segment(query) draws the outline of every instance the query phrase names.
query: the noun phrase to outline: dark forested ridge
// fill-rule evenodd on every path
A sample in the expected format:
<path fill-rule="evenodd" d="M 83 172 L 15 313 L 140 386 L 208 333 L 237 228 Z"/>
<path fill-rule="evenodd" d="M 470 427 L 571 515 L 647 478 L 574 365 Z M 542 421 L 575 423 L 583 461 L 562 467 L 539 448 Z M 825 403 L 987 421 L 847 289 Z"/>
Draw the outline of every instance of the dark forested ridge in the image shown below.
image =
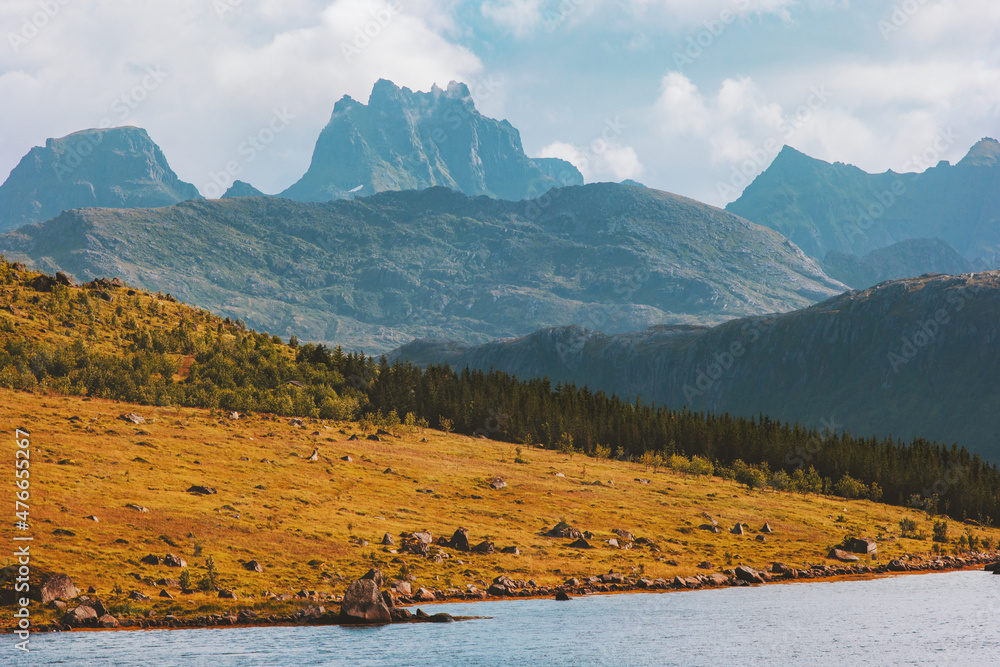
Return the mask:
<path fill-rule="evenodd" d="M 149 404 L 178 405 L 334 419 L 359 418 L 388 428 L 425 419 L 432 427 L 604 457 L 620 457 L 659 466 L 674 453 L 692 457 L 748 485 L 794 491 L 817 491 L 919 506 L 991 525 L 998 516 L 1000 473 L 995 466 L 957 446 L 948 447 L 917 438 L 909 443 L 801 428 L 764 417 L 742 418 L 631 402 L 570 384 L 553 386 L 546 378 L 523 381 L 504 373 L 452 369 L 433 365 L 425 369 L 313 344 L 301 345 L 247 329 L 243 325 L 176 303 L 170 296 L 144 294 L 101 280 L 81 288 L 65 286 L 6 263 L 0 264 L 0 386 L 25 391 L 47 390 Z"/>

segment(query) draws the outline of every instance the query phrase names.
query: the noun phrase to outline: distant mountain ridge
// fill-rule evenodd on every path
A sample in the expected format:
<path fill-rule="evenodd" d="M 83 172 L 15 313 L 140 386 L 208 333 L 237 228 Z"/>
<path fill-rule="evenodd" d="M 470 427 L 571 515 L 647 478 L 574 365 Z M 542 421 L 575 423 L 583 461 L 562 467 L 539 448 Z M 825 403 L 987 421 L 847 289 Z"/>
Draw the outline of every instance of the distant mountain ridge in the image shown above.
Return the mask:
<path fill-rule="evenodd" d="M 435 86 L 427 93 L 415 92 L 383 79 L 375 83 L 367 105 L 346 96 L 336 103 L 330 120 L 319 136 L 309 169 L 300 180 L 279 196 L 308 203 L 375 194 L 382 191 L 419 190 L 434 186 L 445 186 L 471 196 L 486 195 L 513 201 L 539 196 L 553 187 L 584 184 L 582 175 L 571 163 L 554 158 L 528 158 L 523 151 L 519 132 L 509 123 L 485 117 L 477 110 L 467 85 L 451 81 L 446 90 Z"/>
<path fill-rule="evenodd" d="M 27 224 L 48 220 L 67 210 L 89 207 L 130 208 L 149 208 L 165 206 L 202 197 L 194 186 L 180 180 L 170 167 L 161 150 L 143 129 L 134 127 L 84 130 L 58 139 L 48 139 L 44 147 L 35 147 L 23 158 L 0 188 L 0 232 L 12 230 Z"/>
<path fill-rule="evenodd" d="M 754 417 L 760 414 L 823 430 L 829 426 L 853 432 L 907 439 L 915 436 L 958 443 L 994 461 L 1000 461 L 1000 411 L 995 410 L 1000 398 L 1000 358 L 995 347 L 1000 335 L 1000 271 L 960 276 L 929 276 L 889 282 L 864 291 L 847 293 L 810 307 L 787 313 L 734 320 L 714 327 L 662 326 L 611 336 L 577 327 L 545 329 L 528 336 L 475 345 L 455 341 L 419 340 L 395 350 L 390 357 L 422 364 L 446 362 L 457 368 L 497 369 L 524 379 L 546 376 L 553 382 L 566 382 L 670 407 Z"/>
<path fill-rule="evenodd" d="M 652 189 L 608 183 L 555 189 L 540 199 L 519 202 L 467 196 L 442 187 L 319 204 L 256 197 L 190 202 L 168 208 L 145 210 L 88 209 L 69 212 L 43 224 L 0 235 L 0 251 L 51 272 L 64 269 L 82 280 L 111 275 L 244 320 L 256 329 L 373 352 L 388 351 L 417 337 L 452 337 L 474 342 L 528 333 L 542 327 L 574 322 L 609 332 L 626 331 L 659 323 L 718 322 L 736 317 L 799 308 L 844 291 L 846 287 L 825 275 L 817 264 L 779 234 L 708 205 Z"/>
<path fill-rule="evenodd" d="M 910 239 L 871 252 L 862 257 L 834 251 L 827 253 L 822 265 L 827 274 L 855 289 L 864 289 L 884 281 L 917 276 L 926 273 L 937 273 L 955 275 L 972 272 L 975 267 L 944 241 L 937 239 Z"/>
<path fill-rule="evenodd" d="M 726 210 L 781 232 L 812 257 L 823 260 L 830 251 L 859 256 L 911 239 L 942 239 L 979 270 L 1000 267 L 1000 142 L 984 137 L 955 166 L 943 161 L 919 174 L 887 172 L 873 175 L 853 166 L 814 159 L 786 146 L 770 166 L 747 187 L 741 197 L 727 206 Z"/>

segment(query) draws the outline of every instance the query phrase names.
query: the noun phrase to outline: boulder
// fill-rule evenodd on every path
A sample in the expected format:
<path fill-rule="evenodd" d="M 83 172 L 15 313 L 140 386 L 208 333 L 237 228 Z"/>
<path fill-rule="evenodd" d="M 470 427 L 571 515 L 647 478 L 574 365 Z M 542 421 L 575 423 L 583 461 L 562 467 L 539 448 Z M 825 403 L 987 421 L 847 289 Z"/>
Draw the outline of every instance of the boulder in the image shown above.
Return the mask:
<path fill-rule="evenodd" d="M 844 550 L 854 553 L 867 555 L 877 553 L 877 544 L 875 540 L 868 538 L 853 537 L 844 540 Z"/>
<path fill-rule="evenodd" d="M 515 546 L 508 546 L 510 547 L 505 547 L 500 550 L 500 553 L 514 555 L 520 555 L 519 547 Z"/>
<path fill-rule="evenodd" d="M 97 619 L 97 626 L 104 628 L 115 628 L 120 627 L 119 621 L 113 616 L 109 614 L 105 614 Z"/>
<path fill-rule="evenodd" d="M 119 419 L 132 423 L 137 425 L 145 423 L 145 419 L 141 416 L 134 413 L 120 415 Z"/>
<path fill-rule="evenodd" d="M 560 521 L 557 525 L 547 532 L 546 531 L 545 536 L 551 537 L 575 539 L 583 537 L 583 534 L 577 529 L 571 526 L 564 521 Z"/>
<path fill-rule="evenodd" d="M 348 588 L 341 603 L 340 616 L 341 622 L 351 624 L 367 624 L 390 623 L 392 620 L 390 612 L 381 596 L 378 585 L 371 579 L 361 579 L 352 583 Z"/>
<path fill-rule="evenodd" d="M 62 285 L 70 287 L 74 287 L 77 285 L 75 283 L 69 275 L 65 273 L 60 271 L 55 274 L 56 282 Z"/>
<path fill-rule="evenodd" d="M 609 538 L 611 539 L 607 540 L 607 545 L 613 548 L 620 548 L 619 541 L 615 538 Z"/>
<path fill-rule="evenodd" d="M 566 592 L 566 591 L 561 589 L 556 592 L 555 596 L 555 600 L 560 601 L 568 601 L 572 599 Z"/>
<path fill-rule="evenodd" d="M 491 488 L 495 490 L 499 490 L 507 487 L 507 483 L 501 478 L 497 477 L 491 480 L 489 484 Z"/>
<path fill-rule="evenodd" d="M 851 553 L 835 548 L 828 553 L 828 558 L 834 559 L 843 562 L 859 562 L 859 557 Z"/>
<path fill-rule="evenodd" d="M 353 462 L 353 458 L 349 455 L 344 455 L 346 456 L 341 457 L 341 460 L 347 462 Z"/>
<path fill-rule="evenodd" d="M 766 542 L 766 538 L 763 534 L 760 534 L 756 535 L 755 540 L 758 542 L 764 543 Z"/>
<path fill-rule="evenodd" d="M 163 589 L 162 588 L 158 595 L 159 597 L 167 599 L 173 599 L 173 597 L 167 590 Z"/>
<path fill-rule="evenodd" d="M 699 529 L 706 530 L 713 533 L 721 533 L 722 529 L 716 525 L 710 524 L 703 524 L 699 526 Z"/>
<path fill-rule="evenodd" d="M 213 495 L 217 493 L 216 489 L 209 487 L 201 485 L 194 485 L 187 489 L 187 492 L 200 495 Z"/>
<path fill-rule="evenodd" d="M 369 580 L 374 581 L 377 587 L 381 589 L 384 583 L 384 578 L 382 573 L 380 569 L 376 568 L 371 568 L 366 574 L 361 577 L 361 580 Z"/>
<path fill-rule="evenodd" d="M 773 529 L 770 527 L 769 523 L 765 522 L 765 523 L 761 529 L 761 532 L 767 534 L 773 533 Z"/>
<path fill-rule="evenodd" d="M 469 552 L 471 548 L 468 536 L 468 530 L 459 526 L 453 535 L 449 543 L 450 547 L 463 552 Z"/>
<path fill-rule="evenodd" d="M 734 574 L 739 580 L 748 582 L 749 583 L 764 583 L 763 579 L 757 571 L 750 567 L 741 565 L 735 568 Z"/>
<path fill-rule="evenodd" d="M 74 599 L 81 593 L 72 581 L 66 574 L 52 574 L 40 579 L 40 585 L 33 586 L 29 592 L 29 598 L 44 604 L 57 599 Z"/>
<path fill-rule="evenodd" d="M 391 546 L 395 545 L 395 541 L 391 534 L 387 532 L 384 535 L 381 542 L 382 545 Z"/>
<path fill-rule="evenodd" d="M 745 534 L 742 523 L 737 523 L 730 531 L 732 534 L 741 536 Z"/>
<path fill-rule="evenodd" d="M 134 590 L 128 595 L 128 599 L 138 601 L 150 601 L 151 598 L 138 591 Z"/>
<path fill-rule="evenodd" d="M 312 461 L 318 461 L 319 458 L 318 449 L 314 449 L 312 453 L 308 458 L 307 456 L 307 460 Z"/>
<path fill-rule="evenodd" d="M 391 620 L 393 623 L 408 622 L 412 617 L 411 613 L 408 609 L 402 608 L 394 607 L 390 609 Z"/>
<path fill-rule="evenodd" d="M 181 558 L 175 555 L 171 554 L 167 554 L 163 559 L 163 565 L 170 567 L 180 567 L 182 568 L 187 566 L 187 563 Z"/>
<path fill-rule="evenodd" d="M 412 594 L 412 590 L 410 582 L 398 580 L 394 580 L 390 585 L 390 588 L 396 590 L 398 594 L 409 598 Z"/>
<path fill-rule="evenodd" d="M 220 590 L 218 593 L 218 597 L 224 599 L 230 599 L 234 600 L 238 599 L 236 593 L 230 590 Z"/>
<path fill-rule="evenodd" d="M 158 566 L 162 563 L 162 559 L 154 554 L 149 554 L 140 560 L 140 563 L 153 566 Z"/>
<path fill-rule="evenodd" d="M 263 573 L 264 570 L 262 566 L 258 561 L 254 559 L 247 562 L 243 565 L 244 569 L 252 572 Z"/>
<path fill-rule="evenodd" d="M 495 548 L 493 543 L 487 540 L 483 541 L 470 550 L 475 553 L 486 554 L 491 554 L 495 553 Z"/>
<path fill-rule="evenodd" d="M 415 601 L 422 602 L 432 602 L 436 600 L 436 597 L 432 591 L 424 587 L 420 587 L 417 591 L 413 597 Z"/>
<path fill-rule="evenodd" d="M 63 616 L 61 624 L 72 627 L 80 627 L 97 624 L 98 616 L 92 607 L 85 605 L 80 605 L 75 608 Z"/>
<path fill-rule="evenodd" d="M 592 548 L 589 542 L 581 537 L 569 545 L 572 548 L 584 549 L 588 549 Z"/>

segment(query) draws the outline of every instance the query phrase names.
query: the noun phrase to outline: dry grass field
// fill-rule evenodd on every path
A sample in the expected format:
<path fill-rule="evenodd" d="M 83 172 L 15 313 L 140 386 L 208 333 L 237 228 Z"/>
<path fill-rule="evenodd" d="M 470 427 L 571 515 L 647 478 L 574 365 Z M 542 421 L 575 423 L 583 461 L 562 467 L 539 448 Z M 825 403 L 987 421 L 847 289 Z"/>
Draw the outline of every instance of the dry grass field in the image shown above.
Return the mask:
<path fill-rule="evenodd" d="M 244 598 L 309 590 L 336 594 L 373 564 L 392 577 L 412 573 L 418 585 L 439 589 L 460 588 L 504 574 L 546 585 L 612 570 L 651 577 L 693 576 L 705 560 L 717 571 L 740 563 L 763 567 L 775 560 L 794 566 L 827 562 L 827 551 L 848 536 L 877 537 L 881 562 L 906 553 L 929 553 L 931 540 L 900 539 L 899 520 L 910 517 L 928 537 L 934 521 L 921 512 L 864 501 L 747 490 L 730 481 L 643 469 L 640 465 L 522 448 L 519 464 L 515 445 L 426 430 L 367 440 L 356 424 L 305 421 L 300 427 L 285 419 L 253 415 L 234 420 L 205 410 L 127 405 L 108 401 L 13 392 L 0 390 L 0 423 L 7 436 L 7 474 L 13 479 L 14 429 L 31 432 L 31 529 L 35 567 L 69 574 L 82 590 L 92 585 L 103 599 L 122 598 L 115 590 L 143 592 L 155 601 L 131 605 L 132 611 L 150 609 L 176 613 L 223 608 L 215 593 L 175 594 L 175 600 L 157 599 L 160 588 L 143 581 L 179 577 L 180 569 L 139 563 L 148 554 L 181 556 L 197 582 L 205 573 L 206 558 L 212 557 L 223 585 Z M 458 526 L 469 528 L 472 544 L 488 538 L 498 547 L 517 546 L 521 554 L 466 554 L 435 545 L 430 554 L 446 553 L 442 562 L 410 554 L 394 554 L 381 544 L 383 535 L 423 530 L 449 538 Z M 573 549 L 568 540 L 542 536 L 560 520 L 594 533 L 592 549 Z M 652 541 L 658 548 L 617 549 L 606 543 L 617 527 Z M 705 512 L 725 529 L 718 535 L 698 528 Z M 765 521 L 775 530 L 762 544 L 754 538 Z M 754 529 L 743 537 L 727 531 L 738 521 Z M 191 485 L 214 487 L 216 495 L 189 494 Z M 971 533 L 997 541 L 1000 531 L 974 528 Z M 138 426 L 119 418 L 132 411 L 146 420 Z M 241 565 L 256 558 L 265 572 L 249 572 Z M 508 483 L 497 491 L 488 484 L 497 475 Z M 307 460 L 315 448 L 320 459 Z M 13 533 L 13 515 L 5 532 Z"/>

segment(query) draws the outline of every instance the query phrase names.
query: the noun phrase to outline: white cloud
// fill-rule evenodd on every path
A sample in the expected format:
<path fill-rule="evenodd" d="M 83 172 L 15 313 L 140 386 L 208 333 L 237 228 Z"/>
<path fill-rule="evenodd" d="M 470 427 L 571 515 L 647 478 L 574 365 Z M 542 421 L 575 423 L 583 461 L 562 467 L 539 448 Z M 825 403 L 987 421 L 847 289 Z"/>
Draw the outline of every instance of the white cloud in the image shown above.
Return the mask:
<path fill-rule="evenodd" d="M 580 170 L 586 182 L 605 181 L 620 181 L 631 178 L 638 178 L 643 172 L 643 167 L 635 150 L 630 146 L 624 146 L 617 142 L 600 139 L 583 148 L 567 142 L 554 142 L 542 148 L 538 156 L 559 158 L 569 161 Z"/>
<path fill-rule="evenodd" d="M 4 132 L 0 137 L 0 180 L 30 148 L 51 137 L 98 125 L 103 120 L 145 127 L 161 146 L 178 175 L 204 189 L 210 175 L 235 160 L 240 162 L 240 177 L 269 193 L 285 188 L 305 172 L 317 135 L 328 120 L 334 103 L 345 93 L 365 102 L 375 80 L 384 77 L 404 86 L 427 91 L 433 83 L 479 78 L 483 65 L 475 54 L 442 35 L 449 29 L 439 4 L 425 2 L 390 2 L 386 0 L 293 0 L 289 2 L 236 0 L 174 0 L 169 3 L 137 3 L 126 0 L 69 1 L 17 52 L 0 43 L 0 99 L 4 99 Z M 243 162 L 237 148 L 249 136 L 266 126 L 276 110 L 285 109 L 296 118 L 257 160 Z M 123 117 L 114 111 L 116 101 L 140 84 L 147 67 L 159 68 L 169 76 Z M 0 37 L 19 30 L 23 19 L 38 8 L 37 1 L 6 0 L 0 6 Z"/>
<path fill-rule="evenodd" d="M 491 20 L 500 26 L 508 30 L 518 37 L 526 37 L 542 22 L 541 0 L 496 0 L 498 1 L 482 3 L 481 11 L 483 16 Z"/>

